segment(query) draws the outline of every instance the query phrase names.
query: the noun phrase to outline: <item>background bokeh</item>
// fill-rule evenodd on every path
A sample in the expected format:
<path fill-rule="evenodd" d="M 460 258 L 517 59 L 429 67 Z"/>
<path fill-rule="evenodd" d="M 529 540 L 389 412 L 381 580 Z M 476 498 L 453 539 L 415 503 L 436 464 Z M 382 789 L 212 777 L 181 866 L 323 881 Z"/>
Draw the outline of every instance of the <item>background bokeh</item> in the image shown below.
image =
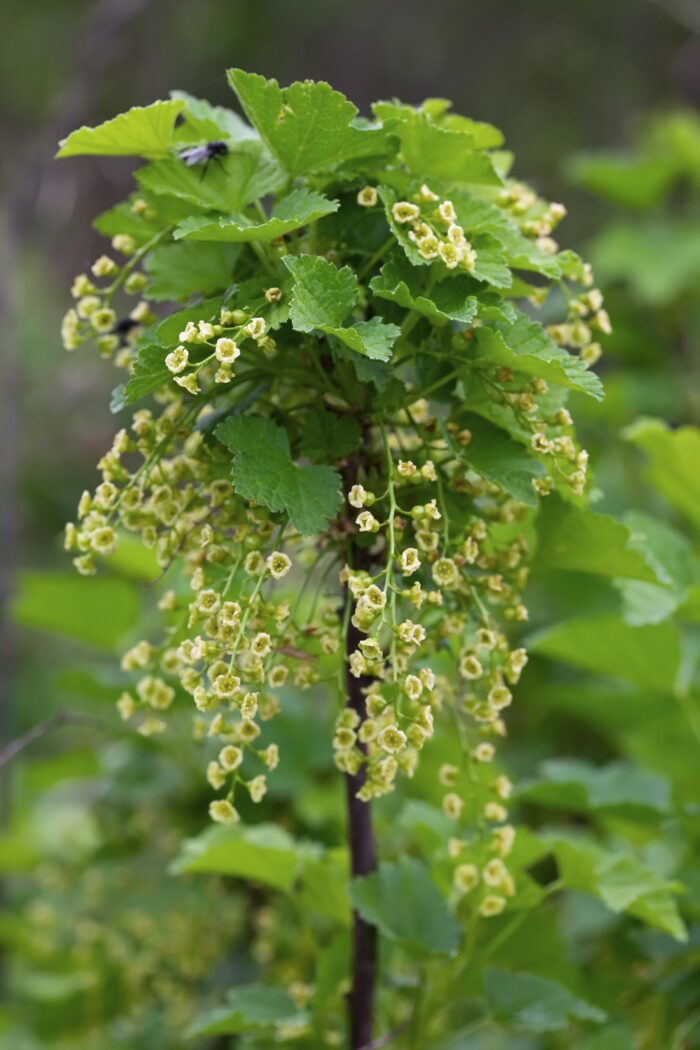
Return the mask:
<path fill-rule="evenodd" d="M 699 249 L 700 135 L 691 115 L 700 108 L 700 2 L 694 0 L 360 0 L 36 0 L 3 0 L 0 40 L 0 114 L 3 203 L 0 233 L 0 732 L 6 742 L 60 709 L 110 711 L 114 697 L 112 632 L 97 601 L 92 625 L 75 624 L 67 633 L 104 649 L 99 675 L 93 672 L 94 655 L 58 633 L 41 633 L 16 624 L 5 612 L 21 585 L 25 621 L 60 629 L 61 614 L 44 591 L 27 598 L 22 570 L 70 570 L 60 536 L 83 489 L 96 483 L 96 463 L 116 429 L 106 406 L 115 380 L 112 366 L 85 351 L 68 358 L 60 348 L 59 323 L 68 304 L 70 282 L 103 250 L 91 218 L 129 192 L 132 162 L 111 157 L 53 161 L 57 141 L 79 124 L 95 124 L 132 105 L 148 103 L 176 87 L 221 104 L 232 104 L 223 70 L 237 65 L 287 82 L 306 77 L 328 80 L 366 112 L 371 100 L 393 96 L 415 103 L 427 96 L 449 97 L 459 111 L 500 126 L 517 157 L 516 172 L 549 199 L 565 201 L 571 214 L 560 230 L 562 243 L 601 260 L 604 289 L 616 328 L 600 368 L 609 394 L 602 408 L 576 404 L 577 417 L 594 458 L 603 507 L 618 513 L 630 504 L 668 516 L 668 510 L 643 481 L 635 451 L 617 439 L 620 429 L 642 414 L 659 415 L 674 424 L 698 421 Z M 663 757 L 652 756 L 659 697 L 636 709 L 616 693 L 617 722 L 604 691 L 562 695 L 548 668 L 535 662 L 515 722 L 513 768 L 524 774 L 557 750 L 604 762 L 620 755 L 669 768 L 684 731 L 669 735 Z M 160 751 L 120 751 L 118 745 L 100 758 L 100 776 L 48 838 L 79 842 L 80 857 L 126 833 L 138 844 L 151 833 L 147 822 L 131 829 L 133 803 L 178 807 L 177 832 L 199 829 L 203 796 L 190 751 L 182 750 L 183 777 Z M 10 823 L 0 835 L 0 869 L 21 868 L 26 842 L 13 828 L 66 778 L 95 774 L 91 731 L 81 727 L 37 744 L 40 761 L 4 778 L 2 807 Z M 294 797 L 296 818 L 323 836 L 337 822 L 336 795 L 324 790 L 329 763 L 322 757 L 313 768 L 321 779 L 303 794 L 302 759 L 291 779 L 279 781 L 277 801 Z M 531 595 L 536 624 L 575 614 L 579 602 L 606 610 L 608 598 L 581 581 L 538 574 Z M 672 173 L 640 207 L 620 201 L 638 181 L 633 165 L 621 178 L 600 176 L 572 157 L 602 149 L 640 158 L 639 183 L 673 156 Z M 637 260 L 629 230 L 654 229 L 659 256 Z M 176 848 L 166 820 L 149 860 L 156 873 Z M 293 708 L 286 730 L 290 752 L 302 755 L 306 742 Z M 629 711 L 649 712 L 636 741 L 623 735 L 622 717 Z M 95 798 L 107 803 L 106 827 L 99 827 L 90 807 Z M 655 117 L 674 112 L 686 114 L 677 125 L 653 125 Z M 134 559 L 124 570 L 133 579 L 149 573 Z M 48 827 L 52 818 L 45 806 L 38 816 Z M 634 260 L 638 280 L 627 279 Z M 69 741 L 71 759 L 60 766 Z"/>

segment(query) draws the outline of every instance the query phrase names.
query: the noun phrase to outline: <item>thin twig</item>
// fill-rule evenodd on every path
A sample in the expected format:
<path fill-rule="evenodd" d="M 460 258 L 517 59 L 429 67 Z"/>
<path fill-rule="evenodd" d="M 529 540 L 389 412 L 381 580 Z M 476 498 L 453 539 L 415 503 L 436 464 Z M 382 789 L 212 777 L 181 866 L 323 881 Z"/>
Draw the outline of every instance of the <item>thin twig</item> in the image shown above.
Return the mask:
<path fill-rule="evenodd" d="M 43 722 L 38 724 L 8 743 L 0 752 L 0 770 L 15 757 L 33 743 L 37 741 L 56 729 L 68 725 L 76 725 L 105 730 L 110 728 L 108 723 L 104 720 L 93 716 L 76 714 L 68 712 L 61 712 Z"/>

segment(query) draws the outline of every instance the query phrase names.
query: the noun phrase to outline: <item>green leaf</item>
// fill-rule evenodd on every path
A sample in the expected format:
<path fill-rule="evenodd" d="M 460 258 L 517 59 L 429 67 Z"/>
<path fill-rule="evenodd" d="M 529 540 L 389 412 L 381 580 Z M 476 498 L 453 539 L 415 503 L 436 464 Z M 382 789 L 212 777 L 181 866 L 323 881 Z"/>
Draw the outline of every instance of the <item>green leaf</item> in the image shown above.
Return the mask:
<path fill-rule="evenodd" d="M 473 273 L 475 278 L 503 291 L 512 288 L 513 279 L 504 250 L 498 239 L 488 234 L 477 234 L 470 238 L 472 245 L 476 252 L 476 256 Z"/>
<path fill-rule="evenodd" d="M 305 861 L 301 875 L 298 902 L 302 909 L 322 915 L 343 926 L 349 926 L 351 915 L 349 895 L 348 858 L 345 850 L 339 850 L 320 857 L 312 857 Z"/>
<path fill-rule="evenodd" d="M 639 551 L 656 575 L 660 583 L 647 583 L 635 580 L 616 580 L 615 585 L 623 598 L 623 613 L 625 621 L 632 625 L 658 623 L 672 615 L 684 601 L 699 578 L 698 562 L 693 556 L 691 546 L 687 539 L 667 524 L 641 512 L 630 512 L 625 515 L 625 523 L 631 530 L 630 546 Z"/>
<path fill-rule="evenodd" d="M 550 383 L 585 393 L 600 401 L 603 396 L 603 387 L 597 375 L 588 369 L 581 359 L 569 353 L 555 343 L 539 323 L 528 319 L 523 315 L 513 327 L 501 329 L 486 327 L 479 328 L 476 335 L 477 361 L 508 367 L 516 371 L 542 378 Z"/>
<path fill-rule="evenodd" d="M 362 129 L 351 123 L 357 115 L 357 109 L 348 99 L 324 82 L 296 82 L 285 89 L 280 88 L 277 81 L 237 69 L 230 69 L 228 73 L 229 83 L 236 93 L 247 116 L 271 151 L 280 161 L 291 176 L 338 167 L 349 160 L 382 152 L 386 143 L 386 136 L 382 130 Z"/>
<path fill-rule="evenodd" d="M 673 691 L 680 666 L 681 650 L 679 634 L 674 625 L 667 621 L 658 625 L 630 626 L 616 616 L 600 615 L 569 620 L 534 636 L 530 641 L 531 650 L 544 656 L 595 672 L 618 677 L 645 687 L 668 693 Z"/>
<path fill-rule="evenodd" d="M 603 810 L 649 810 L 659 813 L 668 812 L 671 800 L 669 782 L 647 770 L 622 762 L 616 762 L 600 767 L 575 759 L 555 759 L 542 763 L 537 780 L 521 782 L 517 791 L 518 797 L 552 807 L 584 812 Z"/>
<path fill-rule="evenodd" d="M 373 360 L 388 361 L 391 355 L 391 348 L 401 332 L 397 325 L 384 323 L 378 316 L 358 323 L 351 327 L 343 327 L 344 321 L 355 305 L 358 293 L 358 280 L 349 266 L 338 269 L 323 256 L 306 255 L 286 256 L 283 261 L 293 276 L 292 300 L 290 306 L 290 318 L 295 331 L 308 332 L 317 330 L 340 339 L 345 345 Z"/>
<path fill-rule="evenodd" d="M 213 873 L 232 876 L 260 883 L 282 891 L 289 891 L 295 880 L 299 869 L 301 855 L 295 840 L 281 828 L 272 824 L 260 824 L 251 826 L 232 826 L 210 827 L 195 838 L 186 840 L 170 868 L 172 874 L 195 873 Z"/>
<path fill-rule="evenodd" d="M 329 200 L 320 194 L 304 189 L 297 189 L 276 203 L 268 220 L 257 224 L 242 222 L 238 216 L 193 216 L 180 223 L 173 235 L 176 239 L 215 241 L 246 242 L 254 241 L 267 242 L 284 235 L 336 211 L 340 205 L 337 200 Z"/>
<path fill-rule="evenodd" d="M 474 149 L 488 149 L 501 146 L 505 138 L 499 129 L 488 123 L 473 120 L 460 114 L 448 112 L 453 105 L 449 100 L 440 98 L 428 98 L 418 107 L 413 106 L 396 101 L 380 101 L 372 104 L 372 110 L 375 116 L 388 126 L 395 127 L 398 122 L 407 122 L 421 117 L 430 118 L 437 127 L 469 134 Z"/>
<path fill-rule="evenodd" d="M 109 556 L 109 567 L 111 572 L 115 573 L 141 583 L 151 583 L 161 576 L 162 568 L 158 563 L 155 551 L 144 546 L 139 537 L 125 533 L 119 535 L 119 544 L 115 553 Z"/>
<path fill-rule="evenodd" d="M 655 573 L 659 581 L 683 589 L 698 579 L 698 564 L 693 555 L 691 544 L 683 535 L 665 522 L 641 511 L 628 511 L 624 516 L 624 524 L 630 529 L 631 535 L 629 545 L 640 553 Z"/>
<path fill-rule="evenodd" d="M 299 1022 L 303 1016 L 286 991 L 280 988 L 256 984 L 237 986 L 227 994 L 227 1005 L 199 1014 L 191 1023 L 185 1033 L 186 1038 L 203 1037 L 273 1029 L 279 1025 L 289 1026 Z"/>
<path fill-rule="evenodd" d="M 448 278 L 428 287 L 422 279 L 420 272 L 401 256 L 396 255 L 386 262 L 379 273 L 369 283 L 374 296 L 394 302 L 408 310 L 414 310 L 436 322 L 443 323 L 453 320 L 469 325 L 476 315 L 478 302 L 473 293 L 475 288 L 474 281 L 465 275 Z"/>
<path fill-rule="evenodd" d="M 486 998 L 493 1020 L 515 1030 L 537 1033 L 563 1030 L 577 1022 L 601 1023 L 607 1019 L 606 1013 L 575 995 L 557 981 L 532 974 L 489 969 L 486 973 L 484 981 Z"/>
<path fill-rule="evenodd" d="M 444 847 L 454 830 L 454 823 L 442 810 L 419 799 L 409 799 L 404 803 L 398 816 L 397 825 L 407 830 L 426 854 L 430 854 L 437 849 Z"/>
<path fill-rule="evenodd" d="M 227 419 L 216 428 L 215 435 L 233 454 L 233 479 L 236 490 L 244 499 L 252 500 L 275 512 L 286 511 L 292 525 L 304 534 L 311 535 L 324 531 L 330 519 L 334 517 L 341 502 L 341 476 L 329 466 L 297 466 L 291 456 L 289 439 L 285 430 L 268 419 L 258 416 L 247 415 Z"/>
<path fill-rule="evenodd" d="M 678 885 L 665 880 L 636 857 L 626 854 L 610 854 L 589 843 L 564 839 L 554 839 L 552 844 L 562 880 L 568 888 L 578 890 L 598 898 L 613 912 L 625 912 L 668 933 L 677 940 L 685 940 L 687 936 L 683 922 L 679 915 L 673 893 L 678 891 Z"/>
<path fill-rule="evenodd" d="M 565 167 L 566 173 L 571 180 L 586 189 L 617 204 L 646 210 L 663 198 L 677 174 L 677 161 L 668 157 L 648 157 L 625 153 L 600 151 L 592 154 L 578 154 L 569 159 Z"/>
<path fill-rule="evenodd" d="M 283 261 L 293 276 L 293 297 L 289 316 L 296 331 L 310 332 L 322 325 L 332 329 L 340 328 L 356 304 L 358 292 L 357 277 L 349 266 L 339 268 L 322 256 L 304 254 L 297 256 L 286 256 Z"/>
<path fill-rule="evenodd" d="M 139 214 L 133 213 L 130 201 L 124 201 L 97 216 L 93 223 L 93 227 L 104 236 L 111 238 L 118 234 L 127 234 L 134 238 L 135 243 L 140 247 L 144 245 L 169 224 L 163 221 L 161 214 L 151 217 L 143 213 Z"/>
<path fill-rule="evenodd" d="M 85 642 L 107 650 L 112 650 L 119 644 L 125 634 L 135 626 L 139 610 L 139 600 L 136 588 L 124 580 L 106 576 L 90 579 L 72 574 L 27 572 L 20 575 L 18 592 L 12 608 L 14 620 L 24 626 L 50 631 Z"/>
<path fill-rule="evenodd" d="M 460 425 L 471 431 L 472 439 L 466 447 L 461 447 L 451 440 L 448 431 L 444 432 L 460 459 L 480 474 L 487 480 L 496 484 L 515 498 L 532 506 L 537 506 L 537 498 L 532 486 L 533 479 L 544 476 L 546 467 L 531 455 L 526 446 L 512 439 L 505 431 L 477 415 L 468 413 L 460 417 Z"/>
<path fill-rule="evenodd" d="M 360 441 L 360 428 L 356 419 L 349 415 L 338 415 L 322 407 L 317 407 L 305 417 L 300 445 L 300 452 L 313 461 L 322 463 L 333 462 L 356 450 Z"/>
<path fill-rule="evenodd" d="M 184 91 L 174 90 L 170 92 L 172 98 L 182 100 L 186 106 L 181 115 L 185 118 L 183 126 L 177 129 L 179 139 L 185 143 L 202 142 L 223 139 L 233 143 L 258 138 L 257 133 L 234 111 L 222 106 L 214 106 L 205 100 L 197 98 Z"/>
<path fill-rule="evenodd" d="M 230 150 L 228 155 L 211 162 L 205 170 L 201 165 L 187 166 L 180 158 L 150 164 L 135 173 L 136 179 L 144 189 L 158 195 L 178 198 L 200 208 L 230 214 L 240 212 L 250 203 L 280 189 L 285 181 L 284 174 L 259 141 L 243 141 Z"/>
<path fill-rule="evenodd" d="M 672 616 L 681 604 L 682 595 L 663 585 L 628 579 L 619 579 L 614 581 L 614 585 L 620 594 L 622 602 L 622 613 L 624 621 L 631 626 L 641 626 L 647 624 L 658 624 Z"/>
<path fill-rule="evenodd" d="M 461 930 L 460 925 L 449 910 L 446 902 L 428 875 L 427 868 L 415 859 L 404 857 L 395 864 L 383 863 L 376 872 L 365 877 L 354 879 L 351 886 L 351 902 L 365 920 L 377 926 L 383 935 L 401 945 L 407 952 L 418 955 L 453 953 L 458 947 Z"/>
<path fill-rule="evenodd" d="M 686 292 L 693 293 L 700 277 L 700 238 L 697 224 L 684 219 L 674 220 L 667 216 L 661 221 L 656 219 L 632 224 L 609 225 L 595 240 L 590 251 L 598 278 L 608 284 L 619 281 L 624 282 L 644 305 L 659 308 L 671 303 Z"/>
<path fill-rule="evenodd" d="M 157 247 L 146 256 L 144 267 L 150 278 L 148 289 L 149 298 L 157 301 L 174 300 L 183 300 L 196 293 L 208 295 L 225 288 L 232 283 L 234 269 L 240 250 L 240 245 L 208 243 L 203 242 L 190 244 L 170 244 Z"/>
<path fill-rule="evenodd" d="M 420 119 L 403 125 L 398 131 L 405 163 L 417 176 L 440 179 L 449 182 L 501 186 L 502 182 L 489 155 L 474 148 L 474 137 L 469 133 L 442 128 L 424 119 Z"/>
<path fill-rule="evenodd" d="M 700 429 L 688 425 L 674 430 L 659 420 L 642 419 L 627 428 L 624 432 L 625 437 L 645 452 L 648 458 L 647 476 L 651 482 L 668 501 L 697 528 L 700 527 Z"/>
<path fill-rule="evenodd" d="M 433 121 L 428 114 L 407 106 L 394 107 L 394 112 L 390 114 L 385 106 L 376 108 L 389 130 L 396 133 L 400 139 L 403 158 L 408 168 L 422 178 L 435 178 L 450 182 L 492 185 L 500 185 L 502 181 L 496 171 L 490 156 L 477 148 L 475 135 L 471 130 L 453 129 L 441 126 Z"/>
<path fill-rule="evenodd" d="M 135 360 L 133 371 L 131 376 L 121 389 L 118 406 L 119 410 L 124 407 L 135 402 L 153 392 L 163 385 L 170 382 L 173 377 L 163 362 L 168 351 L 159 345 L 153 344 L 140 349 Z"/>
<path fill-rule="evenodd" d="M 359 322 L 352 327 L 342 328 L 335 328 L 325 325 L 318 326 L 320 330 L 339 339 L 352 350 L 364 355 L 371 360 L 386 362 L 390 360 L 392 348 L 400 333 L 400 328 L 392 323 L 386 323 L 376 316 L 369 320 Z"/>
<path fill-rule="evenodd" d="M 141 156 L 146 158 L 166 156 L 175 144 L 175 120 L 184 107 L 183 100 L 174 99 L 167 101 L 157 101 L 146 107 L 135 107 L 93 128 L 84 126 L 71 133 L 67 138 L 61 141 L 57 157 L 67 157 L 81 155 L 106 155 Z"/>
<path fill-rule="evenodd" d="M 642 554 L 630 528 L 610 516 L 596 513 L 588 508 L 573 506 L 554 495 L 543 501 L 537 524 L 538 541 L 537 564 L 545 568 L 560 571 L 575 571 L 611 577 L 623 577 L 657 583 L 660 578 Z"/>
<path fill-rule="evenodd" d="M 314 1020 L 316 1024 L 325 1020 L 331 1015 L 337 1015 L 337 1011 L 342 1007 L 352 953 L 350 929 L 341 928 L 336 930 L 330 938 L 315 955 L 313 1008 Z M 307 1046 L 307 1050 L 313 1050 L 312 1046 Z"/>

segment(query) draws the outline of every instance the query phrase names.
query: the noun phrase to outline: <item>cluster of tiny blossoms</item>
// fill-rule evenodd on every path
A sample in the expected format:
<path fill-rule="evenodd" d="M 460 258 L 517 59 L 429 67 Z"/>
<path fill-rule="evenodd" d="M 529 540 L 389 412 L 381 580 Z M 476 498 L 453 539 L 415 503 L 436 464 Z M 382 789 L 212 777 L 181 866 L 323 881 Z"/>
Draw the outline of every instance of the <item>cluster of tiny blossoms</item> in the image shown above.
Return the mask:
<path fill-rule="evenodd" d="M 353 599 L 351 618 L 360 638 L 356 651 L 349 654 L 349 673 L 360 680 L 366 703 L 366 718 L 345 707 L 338 714 L 334 744 L 337 768 L 352 774 L 365 771 L 359 797 L 367 801 L 392 790 L 399 771 L 410 777 L 438 717 L 456 725 L 462 753 L 461 765 L 446 765 L 440 770 L 444 811 L 456 824 L 449 851 L 454 863 L 455 893 L 461 897 L 481 883 L 485 890 L 477 906 L 483 915 L 498 914 L 515 888 L 504 862 L 515 838 L 505 803 L 510 791 L 510 781 L 492 772 L 498 740 L 505 735 L 504 713 L 513 700 L 511 691 L 528 659 L 523 648 L 508 646 L 504 625 L 528 619 L 521 595 L 527 579 L 527 542 L 517 526 L 526 508 L 464 465 L 463 450 L 472 436 L 455 422 L 439 423 L 425 402 L 416 402 L 406 420 L 396 419 L 391 431 L 381 435 L 385 465 L 380 486 L 358 480 L 346 494 L 359 537 L 365 535 L 376 571 L 345 566 L 340 575 Z M 450 521 L 444 500 L 445 486 L 464 494 L 475 511 L 459 522 Z"/>
<path fill-rule="evenodd" d="M 166 730 L 164 714 L 183 691 L 192 697 L 195 737 L 210 739 L 216 750 L 207 767 L 207 780 L 218 795 L 210 804 L 210 817 L 223 823 L 237 820 L 236 793 L 242 791 L 255 803 L 266 795 L 266 773 L 276 767 L 280 756 L 275 742 L 260 745 L 261 726 L 279 711 L 278 691 L 289 681 L 299 688 L 308 688 L 317 680 L 316 655 L 337 649 L 337 616 L 324 611 L 326 628 L 315 637 L 294 622 L 289 603 L 276 592 L 293 564 L 286 549 L 298 549 L 300 561 L 309 556 L 299 535 L 273 523 L 264 509 L 251 507 L 235 493 L 229 478 L 231 460 L 218 443 L 208 441 L 179 393 L 174 392 L 157 418 L 147 408 L 135 411 L 130 430 L 120 430 L 100 464 L 102 480 L 93 493 L 82 494 L 76 522 L 66 526 L 66 544 L 80 573 L 95 572 L 97 555 L 108 556 L 117 550 L 119 530 L 137 533 L 145 547 L 153 550 L 163 573 L 178 572 L 177 585 L 163 594 L 158 604 L 166 623 L 165 639 L 157 645 L 141 639 L 124 654 L 121 668 L 135 676 L 135 684 L 118 698 L 119 712 L 146 736 Z M 195 411 L 206 421 L 206 408 Z"/>
<path fill-rule="evenodd" d="M 177 385 L 194 395 L 201 393 L 200 378 L 219 384 L 229 384 L 235 377 L 234 365 L 241 354 L 241 342 L 251 340 L 268 356 L 276 351 L 276 343 L 267 331 L 267 325 L 263 317 L 251 316 L 244 310 L 230 310 L 225 308 L 220 311 L 219 321 L 215 323 L 203 320 L 196 323 L 189 321 L 179 336 L 180 343 L 165 356 L 165 364 Z M 279 288 L 273 287 L 265 292 L 269 302 L 275 301 L 283 294 Z"/>
<path fill-rule="evenodd" d="M 474 272 L 477 257 L 476 252 L 466 237 L 464 229 L 458 222 L 453 202 L 448 199 L 442 199 L 424 183 L 410 201 L 402 200 L 392 204 L 392 217 L 397 224 L 409 227 L 408 237 L 413 242 L 421 257 L 428 262 L 440 259 L 449 270 L 460 268 L 470 273 Z"/>
<path fill-rule="evenodd" d="M 129 234 L 118 234 L 112 240 L 112 247 L 118 253 L 126 257 L 126 262 L 122 265 L 109 255 L 103 254 L 91 265 L 91 274 L 81 273 L 75 277 L 70 291 L 76 304 L 69 309 L 62 320 L 61 333 L 64 349 L 74 351 L 83 343 L 94 339 L 101 353 L 106 357 L 123 349 L 143 327 L 155 320 L 147 299 L 140 299 L 124 318 L 119 318 L 113 306 L 114 295 L 119 291 L 131 296 L 142 295 L 148 283 L 147 276 L 136 268 L 147 250 L 140 248 Z M 132 207 L 136 214 L 142 214 L 148 209 L 145 201 L 135 201 Z M 129 356 L 127 350 L 120 363 L 125 363 Z"/>
<path fill-rule="evenodd" d="M 611 323 L 608 313 L 603 307 L 603 296 L 600 290 L 593 287 L 593 273 L 589 264 L 582 263 L 580 280 L 584 290 L 575 296 L 565 285 L 558 286 L 566 301 L 566 321 L 548 325 L 546 330 L 557 343 L 580 355 L 581 359 L 589 366 L 596 364 L 602 355 L 602 348 L 596 337 L 611 334 Z M 550 235 L 567 213 L 563 204 L 545 202 L 528 187 L 518 182 L 514 182 L 499 195 L 499 203 L 516 223 L 524 235 L 535 240 L 536 244 L 544 253 L 553 255 L 559 251 L 559 243 Z M 531 303 L 539 308 L 551 293 L 551 286 L 547 285 L 532 294 Z"/>

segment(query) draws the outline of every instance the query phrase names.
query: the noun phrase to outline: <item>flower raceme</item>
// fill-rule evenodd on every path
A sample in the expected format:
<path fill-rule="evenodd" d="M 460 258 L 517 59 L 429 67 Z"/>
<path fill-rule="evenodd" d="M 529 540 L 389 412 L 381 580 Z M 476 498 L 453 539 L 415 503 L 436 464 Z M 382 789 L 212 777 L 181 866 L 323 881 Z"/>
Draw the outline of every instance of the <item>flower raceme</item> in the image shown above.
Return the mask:
<path fill-rule="evenodd" d="M 221 110 L 179 99 L 130 112 L 115 122 L 76 132 L 63 143 L 62 154 L 119 152 L 145 157 L 132 197 L 96 221 L 120 260 L 104 255 L 75 280 L 61 335 L 68 351 L 91 341 L 126 374 L 111 407 L 131 414 L 100 461 L 101 483 L 83 496 L 65 539 L 79 573 L 90 574 L 116 551 L 122 534 L 135 533 L 163 569 L 158 601 L 163 626 L 160 638 L 133 644 L 121 662 L 128 683 L 117 705 L 122 716 L 145 735 L 166 732 L 168 711 L 190 705 L 194 735 L 202 740 L 213 821 L 235 823 L 242 800 L 259 804 L 280 757 L 271 723 L 290 688 L 335 690 L 339 710 L 331 746 L 339 771 L 360 777 L 359 797 L 366 802 L 392 791 L 400 775 L 411 777 L 435 733 L 458 733 L 462 763 L 440 768 L 444 813 L 455 825 L 449 848 L 455 897 L 469 897 L 484 917 L 500 913 L 515 890 L 506 862 L 515 837 L 506 805 L 511 782 L 494 768 L 508 706 L 528 656 L 508 635 L 528 618 L 523 597 L 538 503 L 552 492 L 574 502 L 585 497 L 588 457 L 577 441 L 567 401 L 571 391 L 600 398 L 600 382 L 590 370 L 610 325 L 589 267 L 552 238 L 566 211 L 510 177 L 497 130 L 449 115 L 444 106 L 376 103 L 373 121 L 355 124 L 341 95 L 311 81 L 287 90 L 236 69 L 229 76 L 252 127 L 224 120 Z M 179 150 L 202 145 L 202 112 L 229 148 L 202 174 L 183 162 Z M 299 98 L 333 132 L 328 141 L 307 137 L 294 108 Z M 346 706 L 345 669 L 360 684 L 365 712 Z M 267 117 L 276 98 L 286 99 L 276 120 Z M 433 148 L 450 140 L 456 155 Z M 536 319 L 546 301 L 548 324 Z"/>

